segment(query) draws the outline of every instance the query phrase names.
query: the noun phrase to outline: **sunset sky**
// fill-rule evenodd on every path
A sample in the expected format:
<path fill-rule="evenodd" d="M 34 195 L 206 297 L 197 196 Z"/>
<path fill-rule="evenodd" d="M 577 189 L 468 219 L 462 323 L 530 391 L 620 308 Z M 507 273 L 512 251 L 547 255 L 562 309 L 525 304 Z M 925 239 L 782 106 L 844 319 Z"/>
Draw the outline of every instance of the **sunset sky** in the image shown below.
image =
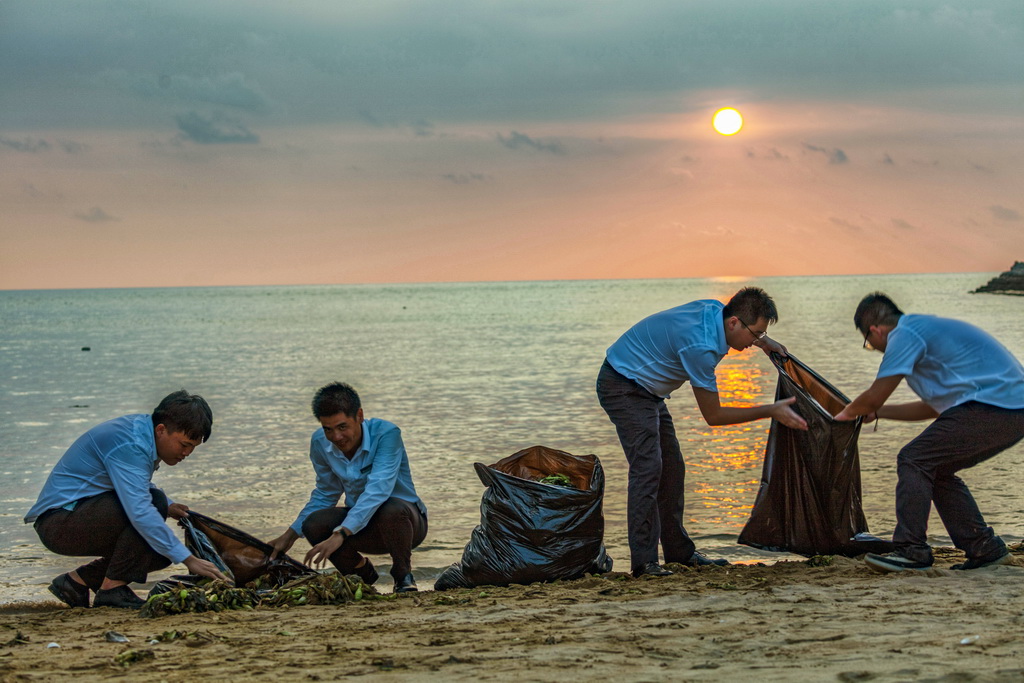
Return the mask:
<path fill-rule="evenodd" d="M 298 0 L 275 2 L 256 0 L 1 0 L 0 10 L 0 289 L 789 275 L 842 273 L 1002 271 L 1024 256 L 1024 4 L 1019 0 L 629 0 Z M 746 124 L 736 136 L 721 136 L 710 125 L 715 110 L 729 105 L 742 112 Z"/>

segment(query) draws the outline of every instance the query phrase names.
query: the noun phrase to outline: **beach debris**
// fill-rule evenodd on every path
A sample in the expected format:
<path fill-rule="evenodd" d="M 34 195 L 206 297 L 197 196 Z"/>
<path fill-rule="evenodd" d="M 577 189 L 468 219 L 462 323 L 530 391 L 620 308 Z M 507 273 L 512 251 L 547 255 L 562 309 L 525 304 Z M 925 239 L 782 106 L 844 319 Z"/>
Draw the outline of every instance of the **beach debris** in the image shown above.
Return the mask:
<path fill-rule="evenodd" d="M 105 632 L 104 637 L 107 642 L 120 643 L 126 643 L 130 642 L 128 638 L 124 635 L 115 631 L 109 630 Z"/>
<path fill-rule="evenodd" d="M 972 645 L 976 643 L 980 640 L 980 635 L 971 635 L 961 639 L 959 645 Z"/>
<path fill-rule="evenodd" d="M 15 637 L 8 641 L 2 644 L 5 647 L 27 644 L 29 643 L 29 637 L 24 635 L 19 629 L 16 633 Z"/>
<path fill-rule="evenodd" d="M 328 604 L 334 605 L 357 601 L 369 595 L 377 595 L 377 591 L 372 587 L 365 584 L 358 576 L 332 573 L 313 575 L 292 580 L 262 599 L 261 604 L 273 607 Z"/>
<path fill-rule="evenodd" d="M 835 563 L 835 555 L 814 555 L 807 560 L 805 563 L 812 567 L 821 567 L 830 566 Z"/>
<path fill-rule="evenodd" d="M 113 659 L 114 664 L 126 668 L 133 664 L 148 660 L 155 659 L 155 653 L 151 650 L 145 649 L 141 650 L 129 649 L 115 656 Z"/>
<path fill-rule="evenodd" d="M 239 588 L 217 581 L 205 586 L 188 586 L 181 584 L 168 591 L 151 595 L 139 612 L 141 617 L 155 617 L 186 613 L 234 610 L 251 610 L 257 607 L 276 607 L 331 604 L 336 605 L 361 600 L 370 596 L 378 596 L 378 592 L 355 575 L 345 576 L 339 573 L 315 574 L 295 579 L 276 589 L 256 590 L 249 585 Z"/>
<path fill-rule="evenodd" d="M 541 483 L 550 485 L 559 486 L 570 488 L 576 488 L 572 483 L 570 478 L 567 475 L 559 473 L 555 473 L 544 477 L 538 480 Z"/>
<path fill-rule="evenodd" d="M 55 642 L 50 642 L 46 647 L 49 649 L 58 649 L 61 647 L 59 643 Z"/>

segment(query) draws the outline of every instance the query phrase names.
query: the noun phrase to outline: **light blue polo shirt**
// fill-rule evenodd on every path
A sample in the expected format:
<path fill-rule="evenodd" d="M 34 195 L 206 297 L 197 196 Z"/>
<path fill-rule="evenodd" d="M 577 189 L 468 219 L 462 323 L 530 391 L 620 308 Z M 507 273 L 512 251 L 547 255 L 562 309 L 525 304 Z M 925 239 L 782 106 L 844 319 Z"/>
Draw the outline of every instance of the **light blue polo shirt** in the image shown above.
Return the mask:
<path fill-rule="evenodd" d="M 653 394 L 665 398 L 687 381 L 696 387 L 717 393 L 716 366 L 728 352 L 722 315 L 724 304 L 716 300 L 698 300 L 648 316 L 626 331 L 607 351 L 607 360 L 614 369 L 624 376 L 635 381 Z"/>
<path fill-rule="evenodd" d="M 971 401 L 1008 409 L 1024 409 L 1024 368 L 1018 359 L 990 334 L 966 322 L 929 315 L 906 314 L 902 316 L 888 336 L 886 348 L 877 378 L 904 375 L 910 387 L 923 401 L 940 413 L 952 407 Z"/>
<path fill-rule="evenodd" d="M 391 422 L 370 417 L 362 422 L 363 437 L 358 451 L 350 461 L 327 437 L 322 429 L 316 430 L 311 437 L 310 457 L 316 476 L 315 486 L 308 501 L 290 528 L 301 536 L 303 522 L 313 511 L 335 507 L 344 493 L 346 507 L 350 508 L 343 525 L 355 535 L 365 527 L 379 507 L 391 496 L 412 503 L 426 516 L 427 510 L 414 489 L 409 462 L 399 428 Z"/>

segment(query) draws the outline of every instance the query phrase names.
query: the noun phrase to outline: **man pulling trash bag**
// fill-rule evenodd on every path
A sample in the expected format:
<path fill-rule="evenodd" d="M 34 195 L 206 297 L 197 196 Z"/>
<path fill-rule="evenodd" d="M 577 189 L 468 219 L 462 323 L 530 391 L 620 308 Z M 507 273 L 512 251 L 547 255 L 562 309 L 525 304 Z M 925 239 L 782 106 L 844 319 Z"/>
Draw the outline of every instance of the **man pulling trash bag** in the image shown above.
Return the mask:
<path fill-rule="evenodd" d="M 611 570 L 612 563 L 603 546 L 603 502 L 604 474 L 599 459 L 593 455 L 578 456 L 542 446 L 532 446 L 490 465 L 474 464 L 476 473 L 487 488 L 482 496 L 480 524 L 474 529 L 461 561 L 446 569 L 435 582 L 435 590 L 484 585 L 506 585 L 579 578 L 587 573 L 603 573 Z"/>

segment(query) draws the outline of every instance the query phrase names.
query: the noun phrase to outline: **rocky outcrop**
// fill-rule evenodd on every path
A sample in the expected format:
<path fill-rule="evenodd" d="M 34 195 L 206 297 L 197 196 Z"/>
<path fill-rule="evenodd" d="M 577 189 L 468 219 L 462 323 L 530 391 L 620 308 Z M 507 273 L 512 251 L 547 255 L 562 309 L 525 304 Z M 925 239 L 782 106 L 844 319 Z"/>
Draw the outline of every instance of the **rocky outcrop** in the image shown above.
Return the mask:
<path fill-rule="evenodd" d="M 991 280 L 986 284 L 972 291 L 975 293 L 992 293 L 1018 295 L 1024 295 L 1024 262 L 1016 261 L 1009 271 L 1004 272 Z"/>

